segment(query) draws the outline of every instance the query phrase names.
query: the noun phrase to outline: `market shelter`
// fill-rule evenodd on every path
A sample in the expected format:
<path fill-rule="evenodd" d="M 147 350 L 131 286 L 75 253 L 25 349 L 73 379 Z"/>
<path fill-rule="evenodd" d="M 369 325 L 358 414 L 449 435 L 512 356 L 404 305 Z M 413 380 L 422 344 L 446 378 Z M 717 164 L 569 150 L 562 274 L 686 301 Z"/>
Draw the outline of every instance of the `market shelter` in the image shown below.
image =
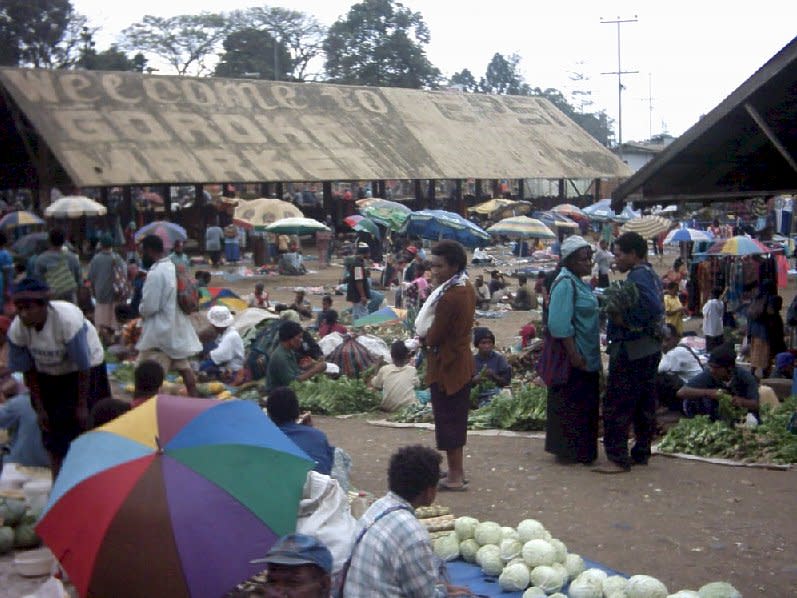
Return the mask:
<path fill-rule="evenodd" d="M 664 201 L 724 201 L 742 198 L 797 192 L 797 65 L 797 38 L 795 38 L 715 108 L 613 192 L 615 209 L 628 199 L 638 203 L 660 203 Z"/>
<path fill-rule="evenodd" d="M 93 187 L 223 181 L 236 182 L 497 178 L 592 178 L 628 176 L 629 168 L 544 98 L 504 96 L 321 84 L 147 75 L 136 73 L 4 68 L 0 70 L 0 119 L 7 144 L 0 151 L 0 174 L 9 186 L 25 186 L 40 180 Z"/>

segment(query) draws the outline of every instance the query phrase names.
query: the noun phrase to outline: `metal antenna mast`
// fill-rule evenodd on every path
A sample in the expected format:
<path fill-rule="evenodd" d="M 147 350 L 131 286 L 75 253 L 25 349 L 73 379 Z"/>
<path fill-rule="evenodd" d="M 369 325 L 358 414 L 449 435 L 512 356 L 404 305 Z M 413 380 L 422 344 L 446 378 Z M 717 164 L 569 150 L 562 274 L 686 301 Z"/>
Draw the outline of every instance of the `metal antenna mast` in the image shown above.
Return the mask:
<path fill-rule="evenodd" d="M 623 92 L 622 77 L 623 74 L 637 74 L 639 71 L 623 71 L 621 64 L 621 24 L 635 22 L 639 21 L 636 14 L 634 17 L 629 19 L 622 19 L 621 17 L 611 20 L 600 18 L 601 24 L 616 24 L 617 32 L 617 71 L 600 73 L 603 75 L 617 75 L 618 81 L 618 153 L 621 160 L 623 160 L 622 139 L 622 90 Z"/>

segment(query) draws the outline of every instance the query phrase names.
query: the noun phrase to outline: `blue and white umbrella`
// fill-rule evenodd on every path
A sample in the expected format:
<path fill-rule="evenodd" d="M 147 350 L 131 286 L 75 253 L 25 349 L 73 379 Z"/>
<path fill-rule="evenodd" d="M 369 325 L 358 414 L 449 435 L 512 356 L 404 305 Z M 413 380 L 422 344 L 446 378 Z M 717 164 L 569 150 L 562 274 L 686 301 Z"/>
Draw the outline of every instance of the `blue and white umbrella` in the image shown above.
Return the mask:
<path fill-rule="evenodd" d="M 690 242 L 711 241 L 714 237 L 707 231 L 682 226 L 682 227 L 671 231 L 664 239 L 664 244 L 672 244 L 682 242 Z"/>
<path fill-rule="evenodd" d="M 611 206 L 611 198 L 604 198 L 593 204 L 582 209 L 585 215 L 592 220 L 600 222 L 605 222 L 613 219 L 617 216 Z"/>
<path fill-rule="evenodd" d="M 474 247 L 486 245 L 491 241 L 491 235 L 478 226 L 459 215 L 455 213 L 442 210 L 423 210 L 410 213 L 401 227 L 400 232 L 410 235 L 432 240 L 453 239 L 468 247 Z"/>

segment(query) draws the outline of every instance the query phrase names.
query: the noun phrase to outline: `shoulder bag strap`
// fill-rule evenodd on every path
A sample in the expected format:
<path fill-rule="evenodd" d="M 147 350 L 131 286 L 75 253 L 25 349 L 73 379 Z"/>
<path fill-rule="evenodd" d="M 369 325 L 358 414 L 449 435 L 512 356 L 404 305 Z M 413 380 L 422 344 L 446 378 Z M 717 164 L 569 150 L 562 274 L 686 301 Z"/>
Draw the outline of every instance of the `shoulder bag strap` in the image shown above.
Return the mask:
<path fill-rule="evenodd" d="M 692 348 L 687 345 L 680 345 L 687 349 L 697 362 L 700 368 L 703 368 L 703 364 L 701 362 L 699 358 Z"/>
<path fill-rule="evenodd" d="M 387 509 L 381 513 L 368 525 L 361 530 L 355 539 L 352 546 L 350 555 L 343 567 L 340 576 L 340 582 L 337 595 L 340 598 L 342 598 L 348 572 L 350 568 L 354 552 L 366 533 L 368 532 L 373 525 L 390 513 L 402 510 L 411 511 L 411 509 L 404 505 L 396 505 Z"/>

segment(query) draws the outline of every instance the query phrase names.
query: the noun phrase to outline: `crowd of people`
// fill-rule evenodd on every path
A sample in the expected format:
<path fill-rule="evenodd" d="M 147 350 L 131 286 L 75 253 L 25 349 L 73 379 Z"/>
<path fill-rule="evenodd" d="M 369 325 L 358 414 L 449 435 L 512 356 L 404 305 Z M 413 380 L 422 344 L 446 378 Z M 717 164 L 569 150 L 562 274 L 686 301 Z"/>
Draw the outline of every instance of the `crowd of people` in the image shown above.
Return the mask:
<path fill-rule="evenodd" d="M 437 450 L 420 446 L 403 447 L 389 458 L 387 494 L 371 505 L 357 524 L 342 568 L 334 566 L 329 548 L 312 535 L 294 534 L 281 538 L 262 559 L 268 568 L 267 591 L 294 596 L 329 596 L 334 588 L 347 597 L 451 594 L 436 565 L 428 534 L 413 515 L 414 508 L 431 504 L 438 493 L 468 491 L 465 452 L 472 388 L 482 385 L 491 387 L 477 398 L 481 406 L 512 384 L 513 369 L 497 349 L 493 331 L 475 324 L 476 309 L 488 309 L 498 297 L 507 298 L 514 310 L 543 309 L 544 342 L 557 343 L 567 367 L 565 377 L 548 387 L 545 449 L 562 464 L 581 463 L 602 474 L 618 474 L 649 463 L 657 410 L 670 409 L 688 417 L 703 414 L 716 418 L 719 394 L 729 392 L 733 405 L 759 415 L 759 379 L 768 375 L 790 377 L 795 367 L 784 341 L 782 302 L 773 283 L 762 281 L 747 310 L 750 370 L 739 365 L 733 344 L 725 343 L 728 324 L 725 288 L 714 288 L 701 309 L 707 359 L 684 342 L 683 322 L 691 313 L 683 297 L 687 278 L 682 261 L 661 278 L 648 263 L 648 242 L 630 231 L 595 247 L 582 236 L 572 235 L 560 241 L 558 267 L 530 286 L 526 276 L 518 276 L 516 291 L 507 297 L 508 284 L 498 270 L 469 279 L 467 251 L 456 241 L 441 240 L 428 251 L 407 239 L 392 247 L 381 276 L 382 288 L 397 288 L 394 305 L 406 309 L 416 343 L 398 339 L 390 345 L 391 363 L 382 366 L 369 383 L 382 394 L 382 409 L 394 412 L 417 401 L 416 388 L 429 386 Z M 161 238 L 150 234 L 139 243 L 140 259 L 124 260 L 103 236 L 84 276 L 78 259 L 64 247 L 63 233 L 53 230 L 48 245 L 15 279 L 13 261 L 6 261 L 0 232 L 0 283 L 17 317 L 0 319 L 0 345 L 7 348 L 0 386 L 0 426 L 13 425 L 17 430 L 11 458 L 27 464 L 49 466 L 56 478 L 72 439 L 155 397 L 168 371 L 180 374 L 189 396 L 198 396 L 197 380 L 263 380 L 268 417 L 313 460 L 315 473 L 333 475 L 337 451 L 307 413 L 302 413 L 291 383 L 322 375 L 328 368 L 317 342 L 331 334 L 347 334 L 331 295 L 323 296 L 319 313 L 315 314 L 304 290 L 297 290 L 291 304 L 276 304 L 262 282 L 256 285 L 247 305 L 280 313 L 278 320 L 264 328 L 247 351 L 229 308 L 217 304 L 205 314 L 212 334 L 201 340 L 183 303 L 187 288 L 209 284 L 209 273 L 199 270 L 190 278 L 191 263 L 179 241 L 168 253 Z M 384 300 L 370 273 L 372 246 L 361 242 L 345 261 L 342 288 L 353 321 L 371 314 Z M 104 349 L 117 341 L 136 353 L 134 393 L 130 404 L 113 398 L 106 370 Z M 621 273 L 639 298 L 631 308 L 604 321 L 598 299 L 613 271 Z M 240 249 L 222 229 L 208 228 L 205 243 L 211 264 L 238 261 Z M 416 344 L 426 365 L 423 382 L 416 367 Z M 600 463 L 598 447 L 601 417 L 606 460 Z M 537 334 L 531 323 L 524 328 L 524 345 Z M 23 385 L 7 376 L 10 371 L 22 373 Z M 607 365 L 605 369 L 600 335 L 605 334 Z M 600 378 L 606 368 L 606 388 L 601 396 Z"/>

